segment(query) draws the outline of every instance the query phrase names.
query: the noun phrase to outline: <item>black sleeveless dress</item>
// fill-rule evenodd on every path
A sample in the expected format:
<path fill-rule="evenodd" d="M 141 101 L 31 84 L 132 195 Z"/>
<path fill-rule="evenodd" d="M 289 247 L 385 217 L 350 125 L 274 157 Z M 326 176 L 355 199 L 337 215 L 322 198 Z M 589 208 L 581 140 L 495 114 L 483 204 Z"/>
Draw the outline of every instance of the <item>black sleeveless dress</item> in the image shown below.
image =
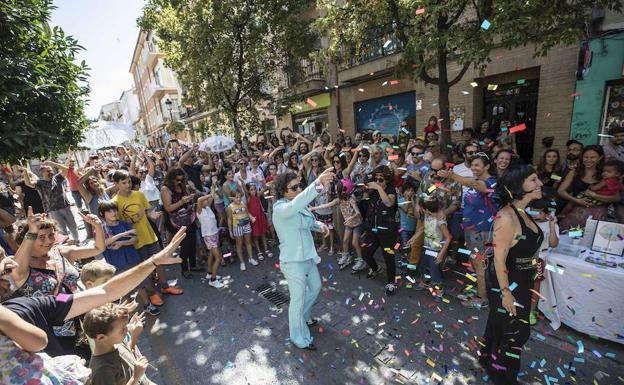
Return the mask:
<path fill-rule="evenodd" d="M 532 292 L 536 270 L 537 254 L 544 237 L 543 233 L 537 224 L 529 217 L 537 229 L 537 233 L 528 227 L 516 208 L 512 205 L 513 210 L 519 220 L 524 238 L 519 240 L 508 252 L 506 262 L 509 285 L 516 302 L 523 307 L 516 306 L 516 316 L 510 316 L 502 305 L 502 295 L 496 275 L 493 259 L 490 261 L 487 272 L 488 294 L 490 309 L 486 327 L 483 338 L 483 345 L 479 360 L 480 364 L 486 369 L 495 385 L 509 385 L 518 384 L 517 377 L 520 367 L 520 356 L 524 345 L 530 336 L 530 327 L 529 320 Z"/>

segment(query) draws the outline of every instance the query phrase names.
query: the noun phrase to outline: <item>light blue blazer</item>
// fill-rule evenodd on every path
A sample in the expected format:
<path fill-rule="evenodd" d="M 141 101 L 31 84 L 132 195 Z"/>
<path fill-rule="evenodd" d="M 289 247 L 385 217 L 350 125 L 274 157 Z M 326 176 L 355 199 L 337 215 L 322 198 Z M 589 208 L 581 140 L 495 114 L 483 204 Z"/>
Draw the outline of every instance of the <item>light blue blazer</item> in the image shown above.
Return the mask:
<path fill-rule="evenodd" d="M 314 216 L 307 206 L 315 199 L 318 194 L 316 190 L 316 184 L 312 183 L 292 200 L 280 199 L 274 203 L 272 219 L 275 230 L 279 239 L 280 257 L 280 262 L 301 262 L 311 259 L 319 261 L 311 231 L 320 231 L 320 222 L 316 221 Z"/>

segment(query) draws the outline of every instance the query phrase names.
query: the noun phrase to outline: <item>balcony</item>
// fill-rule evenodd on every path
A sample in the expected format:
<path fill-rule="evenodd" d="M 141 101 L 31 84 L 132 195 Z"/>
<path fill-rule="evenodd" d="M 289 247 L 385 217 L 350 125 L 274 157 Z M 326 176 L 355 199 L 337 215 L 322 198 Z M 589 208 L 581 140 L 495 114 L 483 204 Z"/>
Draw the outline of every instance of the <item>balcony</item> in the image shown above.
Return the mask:
<path fill-rule="evenodd" d="M 198 109 L 191 105 L 186 105 L 188 106 L 181 105 L 179 108 L 179 115 L 180 119 L 184 119 L 189 118 L 198 113 Z"/>
<path fill-rule="evenodd" d="M 151 82 L 148 87 L 149 94 L 149 98 L 155 97 L 159 98 L 165 94 L 177 94 L 178 90 L 174 85 L 160 84 L 155 82 Z"/>
<path fill-rule="evenodd" d="M 151 41 L 147 41 L 146 43 L 147 47 L 147 53 L 145 58 L 144 59 L 146 67 L 151 68 L 157 63 L 157 59 L 164 56 L 164 54 L 160 52 L 159 53 L 158 47 L 155 42 Z"/>
<path fill-rule="evenodd" d="M 280 89 L 290 89 L 297 95 L 317 92 L 325 89 L 326 83 L 325 75 L 323 67 L 316 61 L 311 59 L 302 59 L 299 64 L 298 68 L 287 69 L 281 72 L 278 76 L 278 85 Z"/>
<path fill-rule="evenodd" d="M 381 71 L 387 71 L 396 65 L 403 47 L 402 43 L 393 35 L 385 34 L 372 34 L 371 38 L 364 44 L 359 54 L 355 57 L 345 54 L 343 59 L 339 62 L 338 67 L 340 81 L 348 81 L 369 75 L 371 73 L 377 73 Z"/>

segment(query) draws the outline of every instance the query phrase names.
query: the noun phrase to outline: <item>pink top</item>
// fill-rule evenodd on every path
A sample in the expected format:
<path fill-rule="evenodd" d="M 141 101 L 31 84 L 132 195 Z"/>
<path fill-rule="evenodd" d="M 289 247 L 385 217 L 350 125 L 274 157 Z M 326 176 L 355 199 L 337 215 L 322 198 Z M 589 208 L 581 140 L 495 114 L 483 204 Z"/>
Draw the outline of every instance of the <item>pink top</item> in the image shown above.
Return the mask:
<path fill-rule="evenodd" d="M 612 196 L 618 193 L 619 191 L 624 190 L 624 185 L 616 178 L 607 178 L 609 179 L 605 179 L 607 186 L 601 190 L 595 191 L 598 195 Z"/>
<path fill-rule="evenodd" d="M 74 168 L 69 167 L 66 178 L 67 180 L 70 191 L 79 191 L 78 184 L 78 179 L 79 179 L 78 175 L 74 172 Z"/>

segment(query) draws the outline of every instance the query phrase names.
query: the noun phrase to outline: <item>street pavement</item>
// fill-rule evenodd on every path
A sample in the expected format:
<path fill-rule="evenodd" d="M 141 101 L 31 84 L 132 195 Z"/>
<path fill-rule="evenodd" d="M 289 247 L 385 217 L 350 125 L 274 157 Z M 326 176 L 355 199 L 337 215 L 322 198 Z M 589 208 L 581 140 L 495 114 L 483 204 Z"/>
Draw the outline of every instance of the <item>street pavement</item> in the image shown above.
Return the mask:
<path fill-rule="evenodd" d="M 167 296 L 160 316 L 151 318 L 143 344 L 149 352 L 145 354 L 159 371 L 153 374 L 164 384 L 216 384 L 220 385 L 313 384 L 478 384 L 486 382 L 487 377 L 478 367 L 476 354 L 487 317 L 487 310 L 465 309 L 455 297 L 469 281 L 453 267 L 445 272 L 446 293 L 444 302 L 436 302 L 427 291 L 418 291 L 409 287 L 410 282 L 403 278 L 398 293 L 391 297 L 384 296 L 385 273 L 369 281 L 363 272 L 353 276 L 349 270 L 337 270 L 336 258 L 323 253 L 320 269 L 324 286 L 312 314 L 321 320 L 312 330 L 318 351 L 297 350 L 288 340 L 287 304 L 278 307 L 259 293 L 258 286 L 267 285 L 277 293 L 288 295 L 286 283 L 279 270 L 277 255 L 242 273 L 236 263 L 222 268 L 218 274 L 231 276 L 228 287 L 219 290 L 208 286 L 203 273 L 195 273 L 193 279 L 178 278 L 177 284 L 185 289 L 185 295 L 175 297 Z M 594 339 L 564 327 L 557 331 L 552 330 L 547 321 L 541 320 L 534 328 L 522 356 L 522 381 L 531 384 L 624 384 L 624 346 L 612 342 Z M 179 269 L 171 267 L 170 276 L 179 277 Z M 584 351 L 580 353 L 577 341 L 582 341 Z"/>

